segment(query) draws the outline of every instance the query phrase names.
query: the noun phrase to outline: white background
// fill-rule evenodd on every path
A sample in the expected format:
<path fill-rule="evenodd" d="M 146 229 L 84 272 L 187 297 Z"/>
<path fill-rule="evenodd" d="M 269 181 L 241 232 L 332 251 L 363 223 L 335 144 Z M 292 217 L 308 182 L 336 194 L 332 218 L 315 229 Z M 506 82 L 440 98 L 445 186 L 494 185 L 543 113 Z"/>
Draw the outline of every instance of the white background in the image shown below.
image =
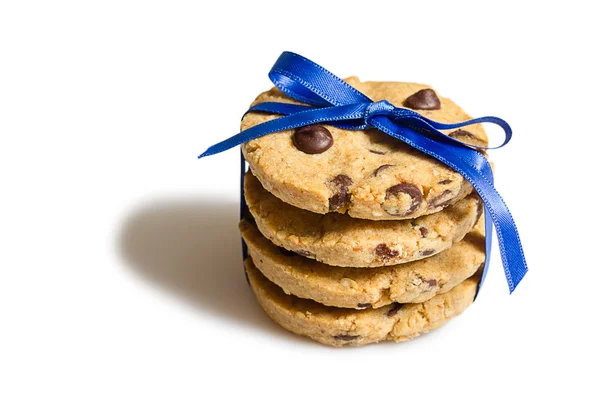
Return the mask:
<path fill-rule="evenodd" d="M 598 101 L 598 24 L 590 2 L 383 2 L 304 2 L 158 2 L 154 1 L 50 2 L 7 1 L 0 3 L 0 211 L 0 417 L 364 416 L 517 416 L 555 413 L 564 416 L 598 416 L 598 269 Z M 235 149 L 199 162 L 195 157 L 209 145 L 238 132 L 240 116 L 258 93 L 270 87 L 267 72 L 283 49 L 301 53 L 341 76 L 358 75 L 364 80 L 402 80 L 428 83 L 475 115 L 499 115 L 511 123 L 515 134 L 511 145 L 491 154 L 497 168 L 497 186 L 518 221 L 531 271 L 510 297 L 496 251 L 490 275 L 474 307 L 442 329 L 405 344 L 384 343 L 359 349 L 331 349 L 294 336 L 275 326 L 259 308 L 243 278 L 237 230 L 238 154 Z"/>

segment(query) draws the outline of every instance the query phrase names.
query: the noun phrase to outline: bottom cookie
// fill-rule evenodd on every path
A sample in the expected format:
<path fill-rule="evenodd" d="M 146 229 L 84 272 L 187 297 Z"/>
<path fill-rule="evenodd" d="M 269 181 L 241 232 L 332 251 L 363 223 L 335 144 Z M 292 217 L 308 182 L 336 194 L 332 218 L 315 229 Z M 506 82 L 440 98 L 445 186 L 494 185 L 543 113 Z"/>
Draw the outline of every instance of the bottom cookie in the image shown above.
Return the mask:
<path fill-rule="evenodd" d="M 477 274 L 461 283 L 446 293 L 437 295 L 422 303 L 399 304 L 395 303 L 384 307 L 359 310 L 324 306 L 314 301 L 284 294 L 283 290 L 265 278 L 254 265 L 250 257 L 245 260 L 247 275 L 251 286 L 261 306 L 273 321 L 289 331 L 331 346 L 360 346 L 385 340 L 406 341 L 444 325 L 446 322 L 462 313 L 473 301 L 479 279 Z"/>

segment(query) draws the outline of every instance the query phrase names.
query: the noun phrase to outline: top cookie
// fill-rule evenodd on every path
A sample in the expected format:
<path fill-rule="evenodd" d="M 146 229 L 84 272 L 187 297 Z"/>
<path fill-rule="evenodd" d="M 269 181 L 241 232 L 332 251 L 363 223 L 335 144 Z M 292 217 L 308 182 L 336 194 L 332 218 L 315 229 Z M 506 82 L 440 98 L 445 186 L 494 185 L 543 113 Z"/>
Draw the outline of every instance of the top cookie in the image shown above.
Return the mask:
<path fill-rule="evenodd" d="M 375 129 L 363 131 L 344 130 L 327 125 L 312 125 L 307 127 L 269 134 L 242 145 L 242 151 L 253 172 L 267 190 L 288 204 L 317 213 L 340 212 L 358 218 L 376 220 L 393 220 L 413 218 L 437 212 L 467 196 L 473 188 L 461 175 L 434 159 Z M 400 82 L 360 82 L 355 76 L 345 80 L 375 101 L 387 100 L 396 106 L 408 107 L 433 120 L 445 123 L 454 123 L 471 119 L 462 109 L 450 100 L 439 96 L 426 85 Z M 487 145 L 487 137 L 481 125 L 474 125 L 446 133 L 458 140 L 480 146 Z M 262 113 L 248 113 L 242 121 L 242 131 L 279 116 Z M 297 103 L 274 88 L 258 96 L 252 105 L 267 101 Z"/>

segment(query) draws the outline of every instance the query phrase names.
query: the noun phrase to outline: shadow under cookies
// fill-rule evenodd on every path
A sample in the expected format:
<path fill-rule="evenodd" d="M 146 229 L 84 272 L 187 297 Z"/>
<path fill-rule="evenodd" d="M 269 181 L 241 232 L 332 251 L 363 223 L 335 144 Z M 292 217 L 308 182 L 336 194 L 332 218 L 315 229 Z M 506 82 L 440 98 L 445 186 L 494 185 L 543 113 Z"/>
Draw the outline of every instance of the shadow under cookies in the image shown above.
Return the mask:
<path fill-rule="evenodd" d="M 172 293 L 181 300 L 203 311 L 223 319 L 255 326 L 269 332 L 276 332 L 280 337 L 283 332 L 262 311 L 245 279 L 242 265 L 241 242 L 237 227 L 239 216 L 237 203 L 201 199 L 195 200 L 172 200 L 151 202 L 138 209 L 126 218 L 121 228 L 118 243 L 121 256 L 142 278 L 164 290 Z"/>
<path fill-rule="evenodd" d="M 275 339 L 338 352 L 339 348 L 322 346 L 308 339 L 292 334 L 274 323 L 262 310 L 245 278 L 242 260 L 240 235 L 238 230 L 239 208 L 237 202 L 224 202 L 216 199 L 185 199 L 157 200 L 135 208 L 123 221 L 117 239 L 117 248 L 123 261 L 135 271 L 140 279 L 202 312 L 233 324 L 232 332 L 236 332 L 237 326 L 247 327 L 269 334 Z M 387 342 L 353 349 L 352 351 L 367 349 L 391 349 L 395 344 Z M 428 335 L 417 339 L 423 342 L 428 341 Z"/>

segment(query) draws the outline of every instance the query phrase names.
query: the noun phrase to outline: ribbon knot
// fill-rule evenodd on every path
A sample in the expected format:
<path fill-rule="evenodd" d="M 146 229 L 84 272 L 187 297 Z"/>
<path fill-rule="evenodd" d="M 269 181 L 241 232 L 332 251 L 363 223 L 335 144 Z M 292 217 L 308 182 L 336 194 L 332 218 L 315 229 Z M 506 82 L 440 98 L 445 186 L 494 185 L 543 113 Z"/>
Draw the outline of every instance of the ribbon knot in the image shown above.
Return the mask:
<path fill-rule="evenodd" d="M 363 120 L 365 125 L 371 126 L 371 118 L 375 116 L 393 116 L 396 109 L 393 105 L 386 100 L 380 100 L 382 101 L 373 102 L 367 105 L 365 109 L 364 114 Z"/>
<path fill-rule="evenodd" d="M 504 201 L 494 187 L 491 166 L 485 157 L 477 149 L 493 149 L 502 147 L 510 141 L 512 134 L 510 126 L 500 118 L 488 116 L 452 124 L 445 124 L 431 120 L 409 109 L 395 107 L 386 100 L 374 101 L 321 66 L 299 55 L 289 52 L 283 52 L 269 73 L 269 77 L 279 90 L 302 104 L 271 102 L 258 103 L 247 112 L 268 112 L 282 116 L 252 127 L 208 148 L 199 158 L 222 152 L 256 138 L 272 133 L 319 123 L 326 123 L 340 128 L 356 130 L 377 129 L 438 160 L 459 173 L 470 183 L 481 198 L 485 206 L 486 258 L 479 286 L 483 284 L 488 268 L 491 255 L 492 233 L 495 228 L 506 278 L 511 292 L 515 289 L 528 270 L 516 225 Z M 442 130 L 452 130 L 479 123 L 492 123 L 501 127 L 506 135 L 504 141 L 495 148 L 475 146 L 463 143 L 443 133 Z M 245 163 L 242 158 L 242 178 L 245 171 Z"/>

